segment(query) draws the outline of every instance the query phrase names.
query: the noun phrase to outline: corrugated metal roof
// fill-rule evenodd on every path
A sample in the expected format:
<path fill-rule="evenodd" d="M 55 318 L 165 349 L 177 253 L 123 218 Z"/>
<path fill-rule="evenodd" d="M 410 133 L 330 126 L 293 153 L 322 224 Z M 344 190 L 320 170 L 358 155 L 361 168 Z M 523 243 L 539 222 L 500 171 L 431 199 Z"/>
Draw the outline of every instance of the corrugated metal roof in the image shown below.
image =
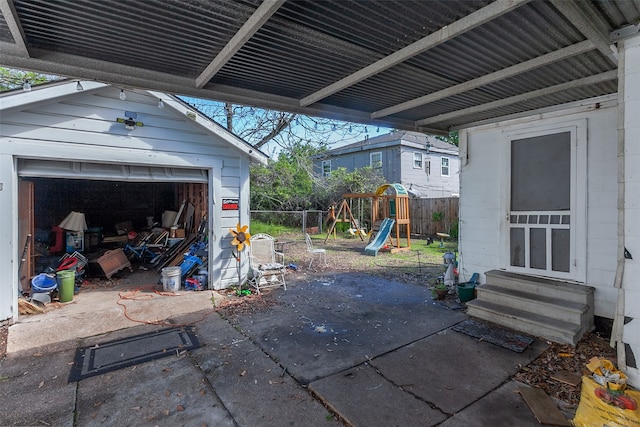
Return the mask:
<path fill-rule="evenodd" d="M 640 22 L 640 0 L 582 1 L 470 0 L 417 1 L 357 0 L 150 0 L 133 2 L 124 0 L 7 0 L 0 4 L 0 65 L 84 79 L 103 81 L 122 86 L 159 90 L 167 92 L 411 130 L 446 132 L 452 127 L 565 103 L 615 93 L 617 60 L 611 49 L 611 32 Z"/>

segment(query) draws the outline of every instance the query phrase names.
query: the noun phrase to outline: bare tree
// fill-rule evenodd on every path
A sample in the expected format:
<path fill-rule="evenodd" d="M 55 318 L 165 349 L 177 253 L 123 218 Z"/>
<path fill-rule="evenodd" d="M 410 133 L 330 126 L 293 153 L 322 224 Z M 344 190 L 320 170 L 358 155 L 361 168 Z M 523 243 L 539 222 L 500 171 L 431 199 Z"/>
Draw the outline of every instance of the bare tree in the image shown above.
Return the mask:
<path fill-rule="evenodd" d="M 291 153 L 300 144 L 310 144 L 320 149 L 329 147 L 347 140 L 354 142 L 368 137 L 369 127 L 365 125 L 272 110 L 267 110 L 250 106 L 217 102 L 194 98 L 183 98 L 205 115 L 224 126 L 229 130 L 239 136 L 258 149 L 269 147 L 272 153 L 284 151 Z"/>

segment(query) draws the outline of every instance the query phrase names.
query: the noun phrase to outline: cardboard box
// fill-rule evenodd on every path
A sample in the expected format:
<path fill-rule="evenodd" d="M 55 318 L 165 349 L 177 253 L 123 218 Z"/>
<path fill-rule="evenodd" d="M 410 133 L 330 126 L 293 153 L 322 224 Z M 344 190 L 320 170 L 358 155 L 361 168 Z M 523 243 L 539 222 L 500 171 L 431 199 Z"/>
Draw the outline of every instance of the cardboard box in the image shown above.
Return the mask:
<path fill-rule="evenodd" d="M 185 229 L 176 229 L 175 238 L 185 238 Z"/>

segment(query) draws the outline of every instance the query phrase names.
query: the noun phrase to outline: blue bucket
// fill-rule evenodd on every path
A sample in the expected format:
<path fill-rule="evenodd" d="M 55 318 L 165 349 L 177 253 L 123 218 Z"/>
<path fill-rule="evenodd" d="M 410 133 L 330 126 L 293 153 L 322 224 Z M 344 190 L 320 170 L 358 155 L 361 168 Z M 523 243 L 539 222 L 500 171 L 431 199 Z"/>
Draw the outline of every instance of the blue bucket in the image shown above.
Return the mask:
<path fill-rule="evenodd" d="M 57 281 L 55 277 L 52 277 L 44 273 L 40 273 L 32 278 L 31 283 L 31 291 L 35 293 L 49 292 L 55 290 L 57 287 Z"/>

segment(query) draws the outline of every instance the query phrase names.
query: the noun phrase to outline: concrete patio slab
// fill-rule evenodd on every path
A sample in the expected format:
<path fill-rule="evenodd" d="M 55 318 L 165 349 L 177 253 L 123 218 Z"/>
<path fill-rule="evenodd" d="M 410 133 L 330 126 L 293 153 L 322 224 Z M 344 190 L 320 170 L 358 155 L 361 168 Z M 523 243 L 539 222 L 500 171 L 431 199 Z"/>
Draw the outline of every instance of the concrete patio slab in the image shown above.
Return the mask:
<path fill-rule="evenodd" d="M 253 313 L 239 318 L 237 326 L 267 353 L 280 362 L 300 382 L 305 384 L 357 365 L 454 325 L 467 318 L 462 312 L 449 310 L 433 301 L 429 290 L 424 287 L 399 283 L 361 274 L 341 274 L 330 276 L 323 276 L 304 282 L 276 295 L 279 304 L 266 312 Z"/>
<path fill-rule="evenodd" d="M 8 355 L 1 365 L 0 374 L 0 426 L 12 425 L 30 426 L 35 425 L 69 426 L 73 424 L 76 399 L 76 383 L 67 383 L 69 368 L 68 363 L 73 360 L 75 350 L 57 351 L 50 351 L 51 347 L 35 349 L 28 354 L 24 352 L 19 355 Z"/>
<path fill-rule="evenodd" d="M 194 363 L 203 372 L 211 386 L 224 403 L 227 409 L 239 425 L 250 426 L 330 426 L 334 417 L 321 403 L 316 400 L 287 373 L 285 368 L 272 359 L 249 339 L 227 324 L 227 328 L 210 330 L 204 325 L 198 327 L 198 337 L 208 344 L 201 348 L 191 352 Z"/>
<path fill-rule="evenodd" d="M 518 383 L 514 381 L 509 381 L 452 417 L 440 425 L 440 427 L 497 426 L 540 427 L 540 423 L 536 420 L 531 411 L 520 395 L 517 390 Z"/>
<path fill-rule="evenodd" d="M 522 353 L 517 353 L 492 344 L 480 341 L 466 335 L 450 330 L 446 330 L 374 359 L 370 362 L 384 377 L 423 400 L 432 404 L 445 413 L 451 415 L 481 398 L 507 381 L 523 366 L 535 359 L 547 347 L 539 341 Z"/>
<path fill-rule="evenodd" d="M 189 359 L 188 354 L 180 356 L 175 355 L 94 377 L 88 378 L 78 382 L 77 425 L 84 426 L 98 425 L 137 426 L 167 426 L 190 425 L 231 426 L 235 425 L 233 419 L 206 380 L 203 374 Z"/>
<path fill-rule="evenodd" d="M 547 344 L 539 340 L 519 354 L 450 329 L 468 317 L 454 305 L 436 303 L 426 288 L 353 273 L 325 272 L 318 274 L 300 274 L 288 281 L 288 290 L 277 289 L 237 308 L 218 309 L 230 295 L 211 291 L 183 293 L 180 297 L 133 298 L 127 301 L 133 313 L 149 320 L 163 319 L 164 325 L 146 325 L 130 320 L 117 305 L 119 289 L 90 292 L 76 299 L 76 304 L 63 306 L 49 313 L 25 318 L 9 328 L 8 356 L 0 362 L 0 425 L 154 425 L 319 426 L 341 425 L 466 426 L 518 425 L 528 427 L 538 424 L 521 397 L 513 391 L 511 376 L 543 351 Z M 67 384 L 76 348 L 136 335 L 172 325 L 194 324 L 201 348 Z"/>
<path fill-rule="evenodd" d="M 446 419 L 447 415 L 427 402 L 418 398 L 392 382 L 370 365 L 366 363 L 359 366 L 337 374 L 313 382 L 308 386 L 313 392 L 351 425 L 356 426 L 387 426 L 392 425 L 408 427 L 419 427 L 437 425 Z"/>

